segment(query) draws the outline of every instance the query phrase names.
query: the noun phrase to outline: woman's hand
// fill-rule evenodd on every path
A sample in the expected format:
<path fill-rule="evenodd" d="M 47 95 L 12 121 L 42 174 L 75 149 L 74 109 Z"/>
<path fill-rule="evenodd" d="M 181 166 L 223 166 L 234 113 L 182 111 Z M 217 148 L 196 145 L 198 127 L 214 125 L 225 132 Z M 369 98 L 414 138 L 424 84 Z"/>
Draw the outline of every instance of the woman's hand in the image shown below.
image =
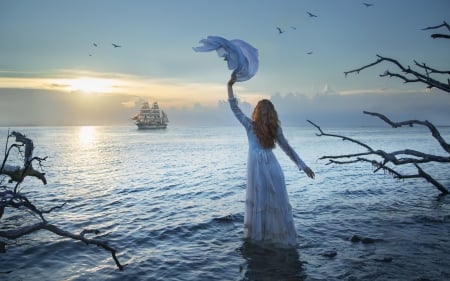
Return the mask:
<path fill-rule="evenodd" d="M 307 175 L 309 177 L 313 179 L 315 178 L 315 174 L 310 168 L 306 166 L 303 170 Z"/>
<path fill-rule="evenodd" d="M 231 77 L 228 83 L 228 97 L 229 99 L 233 99 L 234 98 L 233 87 L 232 87 L 233 85 L 236 81 L 236 75 L 233 73 L 231 76 Z"/>
<path fill-rule="evenodd" d="M 234 86 L 232 85 L 236 82 L 237 78 L 235 74 L 233 72 L 231 76 L 231 77 L 228 83 L 229 86 Z"/>

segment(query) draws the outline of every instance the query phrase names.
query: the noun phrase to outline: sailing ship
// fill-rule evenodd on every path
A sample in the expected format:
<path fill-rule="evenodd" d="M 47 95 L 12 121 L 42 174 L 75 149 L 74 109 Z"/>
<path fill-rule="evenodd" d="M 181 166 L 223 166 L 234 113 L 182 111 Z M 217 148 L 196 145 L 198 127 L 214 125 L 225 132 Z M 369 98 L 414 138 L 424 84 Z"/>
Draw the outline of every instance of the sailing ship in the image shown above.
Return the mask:
<path fill-rule="evenodd" d="M 165 112 L 159 108 L 157 101 L 153 103 L 151 108 L 148 102 L 144 102 L 139 112 L 136 116 L 132 118 L 139 129 L 165 129 L 169 121 Z"/>

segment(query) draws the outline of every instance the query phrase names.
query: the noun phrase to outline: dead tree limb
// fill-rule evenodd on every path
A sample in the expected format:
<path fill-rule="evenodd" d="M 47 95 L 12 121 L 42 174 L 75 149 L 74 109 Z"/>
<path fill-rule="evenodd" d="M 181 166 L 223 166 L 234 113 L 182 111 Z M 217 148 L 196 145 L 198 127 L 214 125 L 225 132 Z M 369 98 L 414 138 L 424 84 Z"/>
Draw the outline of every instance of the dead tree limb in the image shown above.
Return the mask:
<path fill-rule="evenodd" d="M 0 173 L 10 177 L 10 184 L 15 182 L 14 187 L 6 185 L 0 185 L 0 219 L 2 219 L 5 209 L 24 210 L 33 215 L 39 217 L 40 221 L 30 225 L 26 225 L 12 229 L 3 229 L 5 224 L 0 224 L 0 238 L 15 239 L 40 230 L 46 230 L 63 237 L 69 238 L 83 242 L 87 245 L 96 245 L 110 252 L 114 261 L 119 269 L 123 270 L 124 266 L 121 265 L 116 255 L 116 250 L 107 243 L 99 239 L 85 237 L 86 234 L 92 233 L 98 235 L 99 231 L 95 229 L 86 229 L 77 234 L 69 232 L 49 223 L 43 215 L 63 207 L 65 203 L 50 208 L 46 210 L 38 208 L 27 198 L 25 194 L 21 193 L 18 188 L 27 176 L 39 177 L 45 185 L 47 182 L 44 173 L 34 169 L 32 163 L 37 161 L 41 167 L 41 162 L 47 158 L 33 157 L 33 152 L 34 146 L 32 140 L 20 133 L 16 132 L 8 133 L 7 144 L 5 151 L 5 157 L 0 168 Z M 17 149 L 23 157 L 23 166 L 13 166 L 6 164 L 7 160 L 11 155 L 12 149 Z M 15 137 L 15 142 L 8 147 L 8 141 L 10 137 Z M 3 253 L 4 247 L 1 248 Z"/>
<path fill-rule="evenodd" d="M 442 156 L 429 154 L 414 150 L 408 149 L 400 150 L 391 152 L 387 152 L 382 150 L 376 150 L 362 142 L 352 138 L 335 134 L 326 133 L 317 125 L 308 119 L 307 121 L 319 130 L 318 136 L 324 136 L 333 137 L 352 142 L 366 149 L 366 151 L 358 153 L 345 154 L 341 155 L 326 155 L 318 158 L 322 160 L 328 159 L 328 164 L 349 164 L 359 162 L 366 162 L 371 163 L 374 168 L 374 173 L 380 170 L 387 172 L 397 179 L 423 178 L 437 188 L 443 194 L 449 194 L 449 190 L 421 168 L 419 164 L 435 162 L 444 163 L 450 163 L 450 156 Z M 425 126 L 429 128 L 433 136 L 441 145 L 441 146 L 450 155 L 449 145 L 441 136 L 439 132 L 432 124 L 427 121 L 422 121 L 412 120 L 401 122 L 393 122 L 388 118 L 382 114 L 370 112 L 363 112 L 366 114 L 378 117 L 393 127 L 397 127 L 405 125 L 412 126 L 416 124 Z M 388 166 L 390 165 L 399 166 L 411 164 L 415 166 L 417 170 L 417 174 L 403 174 L 395 170 L 395 168 Z M 383 161 L 378 161 L 374 159 L 366 158 L 370 156 L 376 156 Z"/>

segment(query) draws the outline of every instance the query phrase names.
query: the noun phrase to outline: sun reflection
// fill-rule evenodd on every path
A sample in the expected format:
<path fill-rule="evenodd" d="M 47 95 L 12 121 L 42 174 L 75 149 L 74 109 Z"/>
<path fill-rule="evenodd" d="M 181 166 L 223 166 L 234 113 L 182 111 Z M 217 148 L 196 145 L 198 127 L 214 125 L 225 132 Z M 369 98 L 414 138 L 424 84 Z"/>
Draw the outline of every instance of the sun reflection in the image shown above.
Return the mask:
<path fill-rule="evenodd" d="M 81 127 L 80 127 L 78 136 L 79 138 L 79 142 L 80 146 L 85 147 L 90 146 L 92 143 L 95 137 L 96 133 L 96 127 L 94 126 L 83 126 Z"/>

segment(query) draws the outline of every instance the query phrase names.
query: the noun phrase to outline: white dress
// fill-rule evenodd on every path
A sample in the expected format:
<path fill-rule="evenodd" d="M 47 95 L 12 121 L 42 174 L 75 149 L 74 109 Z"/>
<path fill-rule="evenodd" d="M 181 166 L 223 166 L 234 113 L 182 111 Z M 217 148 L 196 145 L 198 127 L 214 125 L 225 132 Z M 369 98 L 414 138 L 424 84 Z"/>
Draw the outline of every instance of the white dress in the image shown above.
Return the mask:
<path fill-rule="evenodd" d="M 297 235 L 293 220 L 292 210 L 290 205 L 286 188 L 284 174 L 271 148 L 263 148 L 260 144 L 253 130 L 253 122 L 241 110 L 238 105 L 236 98 L 229 99 L 230 106 L 234 114 L 239 121 L 246 129 L 249 145 L 247 165 L 247 180 L 246 197 L 244 221 L 244 238 L 247 238 L 254 242 L 262 242 L 284 247 L 297 246 Z M 288 143 L 283 134 L 281 127 L 279 127 L 277 135 L 276 142 L 290 158 L 301 170 L 305 165 L 298 155 Z"/>

